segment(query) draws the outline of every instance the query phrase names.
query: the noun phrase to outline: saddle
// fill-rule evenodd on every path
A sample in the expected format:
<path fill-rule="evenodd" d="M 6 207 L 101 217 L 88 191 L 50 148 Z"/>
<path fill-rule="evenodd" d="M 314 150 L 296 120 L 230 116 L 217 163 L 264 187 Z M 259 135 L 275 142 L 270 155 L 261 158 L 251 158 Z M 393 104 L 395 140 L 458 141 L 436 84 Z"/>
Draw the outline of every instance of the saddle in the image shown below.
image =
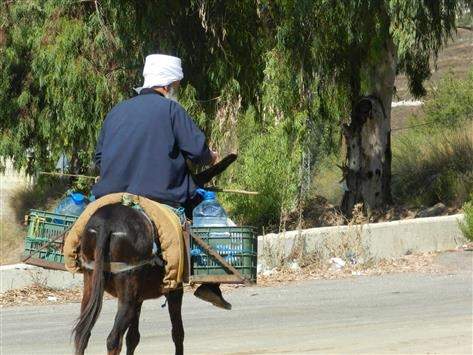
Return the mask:
<path fill-rule="evenodd" d="M 114 193 L 102 197 L 90 203 L 74 224 L 65 239 L 63 252 L 65 259 L 65 266 L 68 271 L 75 273 L 81 271 L 82 266 L 79 257 L 80 240 L 85 231 L 85 227 L 91 216 L 100 208 L 106 205 L 120 203 L 124 201 L 129 201 L 131 207 L 138 206 L 155 227 L 161 250 L 161 255 L 164 262 L 165 275 L 163 281 L 163 291 L 169 291 L 182 287 L 183 282 L 188 282 L 186 242 L 184 238 L 183 226 L 179 217 L 170 207 L 144 197 L 125 193 Z M 143 263 L 157 262 L 156 257 Z M 115 263 L 114 267 L 120 268 L 121 266 Z M 85 265 L 85 268 L 89 268 L 94 265 Z"/>

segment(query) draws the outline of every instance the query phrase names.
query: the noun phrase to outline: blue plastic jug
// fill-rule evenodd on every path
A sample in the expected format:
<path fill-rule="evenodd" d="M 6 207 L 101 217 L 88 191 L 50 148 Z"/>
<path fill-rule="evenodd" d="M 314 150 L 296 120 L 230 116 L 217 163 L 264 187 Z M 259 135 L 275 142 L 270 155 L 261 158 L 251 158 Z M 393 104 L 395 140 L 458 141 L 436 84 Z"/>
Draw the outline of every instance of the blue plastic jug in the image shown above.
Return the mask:
<path fill-rule="evenodd" d="M 87 199 L 82 193 L 74 192 L 68 192 L 66 197 L 60 201 L 59 205 L 55 209 L 54 213 L 65 215 L 78 216 L 83 212 L 86 207 L 87 203 Z"/>

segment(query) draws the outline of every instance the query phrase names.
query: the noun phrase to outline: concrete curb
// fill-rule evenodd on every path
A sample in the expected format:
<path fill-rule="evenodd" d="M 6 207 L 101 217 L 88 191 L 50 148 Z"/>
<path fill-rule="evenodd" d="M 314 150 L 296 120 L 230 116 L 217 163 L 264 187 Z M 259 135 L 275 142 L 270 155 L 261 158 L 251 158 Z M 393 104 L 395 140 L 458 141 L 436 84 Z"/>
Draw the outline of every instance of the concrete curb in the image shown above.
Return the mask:
<path fill-rule="evenodd" d="M 61 289 L 68 289 L 82 285 L 83 278 L 81 274 L 74 275 L 68 272 L 55 270 L 49 270 L 34 266 L 25 264 L 15 264 L 13 265 L 6 265 L 0 266 L 0 293 L 13 289 L 23 288 L 37 283 L 54 288 Z"/>
<path fill-rule="evenodd" d="M 402 256 L 410 252 L 444 251 L 453 249 L 465 242 L 464 238 L 459 227 L 459 222 L 463 220 L 463 214 L 423 218 L 359 225 L 315 228 L 297 231 L 291 231 L 279 234 L 270 234 L 258 237 L 258 256 L 260 262 L 272 267 L 277 266 L 286 261 L 302 256 L 316 253 L 320 258 L 337 257 L 345 257 L 345 255 L 334 255 L 334 252 L 363 252 L 366 257 L 377 259 L 394 258 Z"/>

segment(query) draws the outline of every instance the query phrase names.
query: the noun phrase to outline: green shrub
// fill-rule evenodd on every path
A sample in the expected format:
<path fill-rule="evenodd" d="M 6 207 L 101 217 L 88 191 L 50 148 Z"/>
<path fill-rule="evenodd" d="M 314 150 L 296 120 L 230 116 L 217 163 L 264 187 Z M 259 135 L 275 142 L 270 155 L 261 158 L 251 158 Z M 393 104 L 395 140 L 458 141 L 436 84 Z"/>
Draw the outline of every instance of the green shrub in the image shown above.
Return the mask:
<path fill-rule="evenodd" d="M 342 164 L 338 155 L 333 154 L 324 158 L 316 167 L 316 172 L 314 178 L 313 178 L 311 195 L 316 196 L 321 196 L 327 199 L 328 202 L 334 205 L 338 205 L 342 200 L 344 191 L 343 190 L 340 182 L 343 178 L 341 169 L 337 166 Z"/>
<path fill-rule="evenodd" d="M 432 95 L 425 103 L 424 110 L 426 123 L 439 127 L 452 127 L 461 125 L 468 121 L 473 121 L 473 67 L 465 80 L 461 80 L 455 79 L 451 73 L 441 80 L 437 88 L 433 90 Z"/>
<path fill-rule="evenodd" d="M 473 195 L 472 193 L 470 200 L 463 205 L 464 217 L 464 222 L 460 224 L 460 227 L 465 237 L 471 242 L 473 242 Z"/>
<path fill-rule="evenodd" d="M 429 206 L 439 202 L 450 205 L 459 206 L 464 202 L 473 191 L 473 123 L 464 123 L 463 127 L 455 129 L 439 128 L 435 130 L 416 130 L 408 132 L 398 137 L 393 143 L 393 195 L 397 202 L 410 204 L 416 206 Z"/>
<path fill-rule="evenodd" d="M 242 147 L 239 160 L 226 175 L 232 177 L 224 183 L 230 187 L 257 191 L 261 194 L 257 196 L 221 194 L 220 198 L 233 218 L 240 223 L 247 224 L 257 227 L 276 225 L 279 221 L 282 213 L 288 211 L 294 206 L 298 188 L 298 179 L 300 156 L 297 148 L 293 149 L 287 136 L 282 128 L 277 127 L 263 133 L 254 133 L 252 138 L 245 136 L 246 145 Z"/>
<path fill-rule="evenodd" d="M 473 67 L 465 80 L 454 79 L 452 75 L 447 75 L 433 91 L 431 97 L 425 102 L 423 118 L 419 120 L 416 116 L 410 119 L 410 125 L 417 127 L 394 137 L 393 142 L 393 195 L 397 202 L 411 204 L 415 206 L 430 205 L 440 202 L 460 207 L 467 199 L 469 195 L 473 190 Z"/>

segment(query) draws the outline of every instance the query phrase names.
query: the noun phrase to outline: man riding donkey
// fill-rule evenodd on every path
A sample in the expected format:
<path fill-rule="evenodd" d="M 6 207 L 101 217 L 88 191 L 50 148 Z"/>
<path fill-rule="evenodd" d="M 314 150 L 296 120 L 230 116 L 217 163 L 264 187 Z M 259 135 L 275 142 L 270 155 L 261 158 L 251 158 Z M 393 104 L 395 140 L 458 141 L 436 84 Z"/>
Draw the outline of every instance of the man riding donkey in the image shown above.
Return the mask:
<path fill-rule="evenodd" d="M 64 251 L 67 269 L 72 272 L 78 272 L 83 266 L 78 257 L 81 235 L 90 216 L 101 206 L 126 200 L 135 207 L 142 208 L 156 226 L 165 266 L 165 272 L 163 290 L 164 294 L 183 287 L 186 277 L 182 276 L 184 255 L 181 241 L 183 224 L 186 219 L 183 210 L 189 211 L 196 194 L 197 187 L 188 168 L 187 161 L 200 165 L 214 165 L 219 158 L 217 153 L 208 148 L 204 134 L 195 124 L 181 105 L 176 102 L 178 88 L 183 77 L 180 58 L 158 54 L 153 54 L 146 57 L 143 73 L 144 79 L 143 87 L 136 89 L 138 95 L 117 105 L 108 113 L 101 130 L 95 154 L 95 162 L 100 170 L 100 178 L 91 191 L 98 200 L 91 203 L 80 217 L 66 237 Z M 193 295 L 224 309 L 231 309 L 231 305 L 224 300 L 218 284 L 201 284 Z M 172 223 L 164 223 L 162 219 L 169 219 Z M 181 251 L 172 250 L 180 247 Z"/>

